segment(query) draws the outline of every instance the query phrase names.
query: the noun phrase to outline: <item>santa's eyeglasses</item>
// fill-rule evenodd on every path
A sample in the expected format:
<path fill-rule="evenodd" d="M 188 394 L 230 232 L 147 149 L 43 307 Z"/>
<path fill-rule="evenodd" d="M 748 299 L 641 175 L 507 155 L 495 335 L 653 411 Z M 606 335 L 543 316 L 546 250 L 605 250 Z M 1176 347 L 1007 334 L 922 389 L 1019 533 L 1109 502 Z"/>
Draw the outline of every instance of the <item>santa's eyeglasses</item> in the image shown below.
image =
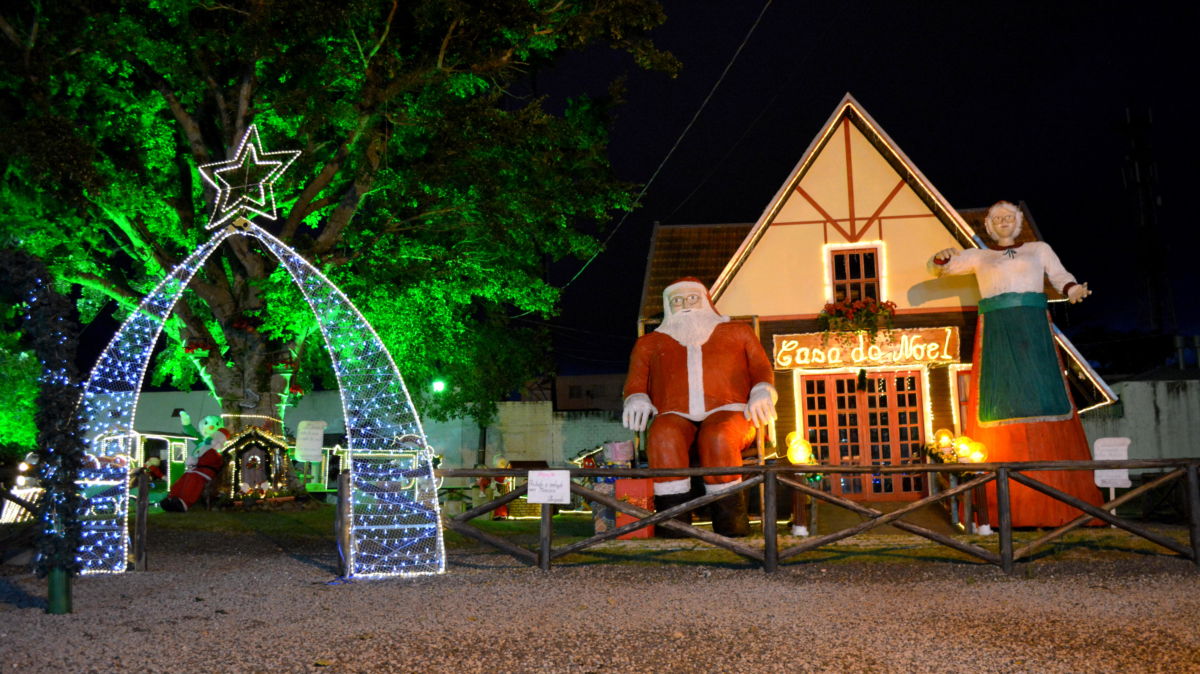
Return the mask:
<path fill-rule="evenodd" d="M 685 295 L 677 295 L 670 298 L 669 303 L 671 307 L 692 306 L 699 304 L 702 295 L 695 293 Z"/>

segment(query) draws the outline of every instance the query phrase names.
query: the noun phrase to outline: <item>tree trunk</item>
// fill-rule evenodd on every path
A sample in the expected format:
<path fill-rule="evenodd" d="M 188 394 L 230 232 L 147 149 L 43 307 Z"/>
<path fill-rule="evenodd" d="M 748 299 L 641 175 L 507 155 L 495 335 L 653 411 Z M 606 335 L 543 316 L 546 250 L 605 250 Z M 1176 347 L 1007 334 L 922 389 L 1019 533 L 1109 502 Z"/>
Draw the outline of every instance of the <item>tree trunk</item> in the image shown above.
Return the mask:
<path fill-rule="evenodd" d="M 268 350 L 265 341 L 240 346 L 231 339 L 232 345 L 227 353 L 207 362 L 216 392 L 220 398 L 227 428 L 235 434 L 252 426 L 259 426 L 279 436 L 285 435 L 279 406 L 293 369 L 288 364 L 288 350 Z M 227 361 L 233 363 L 232 367 L 224 365 Z"/>

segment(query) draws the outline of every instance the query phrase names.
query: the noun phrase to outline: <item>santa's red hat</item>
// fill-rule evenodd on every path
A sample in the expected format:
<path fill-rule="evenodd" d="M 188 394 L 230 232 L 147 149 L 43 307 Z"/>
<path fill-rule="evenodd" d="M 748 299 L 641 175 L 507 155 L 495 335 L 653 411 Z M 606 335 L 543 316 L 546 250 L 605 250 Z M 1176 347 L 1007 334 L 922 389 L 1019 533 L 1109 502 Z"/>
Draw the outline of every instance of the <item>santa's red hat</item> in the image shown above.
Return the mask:
<path fill-rule="evenodd" d="M 693 276 L 687 276 L 679 279 L 667 286 L 662 292 L 663 304 L 664 318 L 671 316 L 670 299 L 670 295 L 675 292 L 682 290 L 694 291 L 701 296 L 708 309 L 714 313 L 720 314 L 716 310 L 707 287 L 697 278 Z"/>

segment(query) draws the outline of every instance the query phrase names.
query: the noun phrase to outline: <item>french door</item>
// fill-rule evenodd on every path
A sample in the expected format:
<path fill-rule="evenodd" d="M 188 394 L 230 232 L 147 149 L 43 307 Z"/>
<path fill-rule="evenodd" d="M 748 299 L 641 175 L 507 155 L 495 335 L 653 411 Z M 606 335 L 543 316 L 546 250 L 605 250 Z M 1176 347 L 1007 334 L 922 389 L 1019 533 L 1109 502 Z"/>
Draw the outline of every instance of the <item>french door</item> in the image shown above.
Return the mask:
<path fill-rule="evenodd" d="M 803 375 L 802 380 L 803 413 L 804 427 L 815 456 L 824 464 L 848 466 L 898 465 L 922 463 L 924 394 L 919 371 L 869 372 L 861 387 L 857 374 Z M 925 482 L 922 474 L 889 473 L 885 474 L 831 474 L 821 481 L 822 488 L 832 494 L 858 501 L 890 501 L 915 500 L 924 494 Z"/>

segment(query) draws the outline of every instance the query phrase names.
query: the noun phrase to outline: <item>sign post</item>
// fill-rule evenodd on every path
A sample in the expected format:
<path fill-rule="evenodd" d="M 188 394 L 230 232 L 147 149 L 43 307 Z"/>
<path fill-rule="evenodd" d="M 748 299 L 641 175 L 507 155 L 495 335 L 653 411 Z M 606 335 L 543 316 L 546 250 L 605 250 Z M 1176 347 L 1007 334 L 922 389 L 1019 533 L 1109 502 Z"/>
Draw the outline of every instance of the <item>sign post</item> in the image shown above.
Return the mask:
<path fill-rule="evenodd" d="M 1127 437 L 1107 437 L 1097 439 L 1094 444 L 1093 459 L 1097 461 L 1116 460 L 1128 460 L 1128 448 L 1131 443 L 1131 439 Z M 1109 501 L 1115 499 L 1115 488 L 1128 488 L 1132 485 L 1127 467 L 1119 469 L 1098 469 L 1094 471 L 1094 478 L 1096 486 L 1102 488 L 1108 487 Z M 1116 514 L 1113 508 L 1112 514 Z"/>

